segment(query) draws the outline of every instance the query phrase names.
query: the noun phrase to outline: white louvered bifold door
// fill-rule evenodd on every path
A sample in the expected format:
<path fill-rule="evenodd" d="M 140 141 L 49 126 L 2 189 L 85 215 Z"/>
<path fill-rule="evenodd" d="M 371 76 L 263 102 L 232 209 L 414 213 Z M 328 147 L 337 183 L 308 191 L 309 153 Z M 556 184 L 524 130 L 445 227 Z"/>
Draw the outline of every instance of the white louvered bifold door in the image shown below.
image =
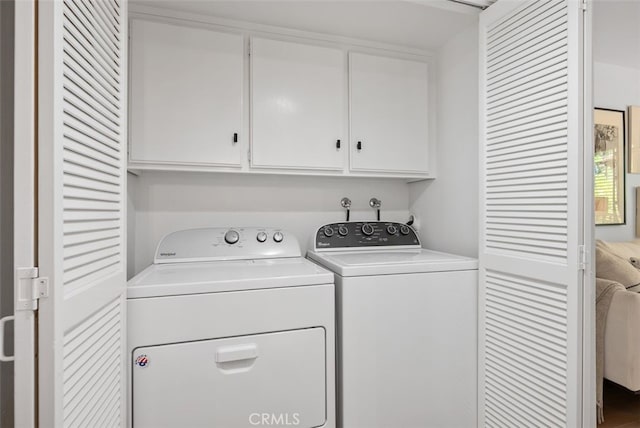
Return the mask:
<path fill-rule="evenodd" d="M 499 1 L 481 14 L 480 28 L 481 120 L 481 175 L 480 308 L 479 415 L 480 427 L 578 427 L 582 424 L 581 320 L 583 271 L 579 262 L 583 240 L 583 186 L 582 26 L 583 12 L 579 1 L 567 0 Z"/>
<path fill-rule="evenodd" d="M 126 0 L 49 0 L 39 2 L 38 102 L 39 174 L 39 260 L 40 274 L 50 279 L 50 296 L 41 301 L 39 316 L 39 419 L 41 427 L 124 427 L 126 419 L 126 325 L 125 183 L 126 177 L 126 103 L 127 23 Z"/>

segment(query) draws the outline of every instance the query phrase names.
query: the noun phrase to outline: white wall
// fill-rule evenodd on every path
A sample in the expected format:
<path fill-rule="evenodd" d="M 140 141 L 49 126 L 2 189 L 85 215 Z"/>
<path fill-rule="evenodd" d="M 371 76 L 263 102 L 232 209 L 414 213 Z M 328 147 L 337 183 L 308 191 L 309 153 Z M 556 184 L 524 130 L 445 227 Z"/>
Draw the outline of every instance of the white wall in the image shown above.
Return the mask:
<path fill-rule="evenodd" d="M 594 106 L 599 107 L 626 111 L 629 105 L 640 105 L 640 70 L 631 68 L 622 67 L 617 65 L 595 62 L 594 67 Z M 626 224 L 618 226 L 612 225 L 596 227 L 596 238 L 611 241 L 624 241 L 634 239 L 635 235 L 635 212 L 636 206 L 635 187 L 640 186 L 640 174 L 631 174 L 625 173 L 626 201 Z M 625 172 L 628 166 L 625 165 Z M 627 138 L 627 148 L 629 143 Z"/>
<path fill-rule="evenodd" d="M 442 46 L 438 54 L 438 85 L 437 154 L 438 178 L 433 181 L 425 181 L 410 184 L 411 211 L 417 214 L 421 225 L 420 235 L 424 246 L 438 250 L 476 257 L 478 252 L 478 72 L 478 28 L 476 24 Z"/>
<path fill-rule="evenodd" d="M 155 247 L 164 234 L 181 229 L 202 227 L 257 226 L 283 227 L 296 235 L 305 251 L 309 238 L 317 227 L 325 223 L 344 220 L 344 212 L 340 206 L 340 199 L 345 196 L 353 200 L 351 220 L 375 220 L 375 213 L 368 205 L 369 199 L 374 196 L 382 200 L 382 220 L 406 222 L 408 218 L 409 196 L 408 186 L 403 180 L 261 175 L 206 173 L 144 172 L 140 177 L 129 175 L 128 257 L 130 277 L 152 263 Z"/>

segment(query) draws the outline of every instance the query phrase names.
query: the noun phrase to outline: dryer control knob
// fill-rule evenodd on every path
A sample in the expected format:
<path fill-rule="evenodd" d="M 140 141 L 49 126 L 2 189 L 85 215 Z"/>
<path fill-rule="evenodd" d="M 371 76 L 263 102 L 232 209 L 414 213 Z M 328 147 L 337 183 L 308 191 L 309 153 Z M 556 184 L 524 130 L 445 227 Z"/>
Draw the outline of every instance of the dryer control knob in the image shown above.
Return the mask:
<path fill-rule="evenodd" d="M 259 232 L 256 237 L 257 241 L 262 243 L 266 241 L 267 239 L 267 234 L 264 232 Z"/>
<path fill-rule="evenodd" d="M 283 241 L 284 237 L 282 233 L 280 232 L 275 232 L 273 236 L 273 240 L 277 243 L 279 243 Z"/>
<path fill-rule="evenodd" d="M 371 224 L 365 223 L 364 225 L 363 223 L 361 230 L 363 234 L 367 236 L 371 236 L 374 232 L 374 228 Z"/>
<path fill-rule="evenodd" d="M 391 235 L 395 235 L 396 234 L 398 230 L 396 226 L 392 225 L 389 225 L 387 228 L 387 233 Z"/>
<path fill-rule="evenodd" d="M 338 232 L 341 236 L 347 236 L 349 231 L 347 227 L 345 226 L 340 226 Z"/>
<path fill-rule="evenodd" d="M 329 226 L 325 226 L 323 229 L 323 233 L 326 237 L 330 237 L 334 235 L 334 230 Z"/>
<path fill-rule="evenodd" d="M 239 240 L 240 237 L 238 232 L 234 230 L 230 230 L 228 231 L 227 231 L 224 237 L 226 243 L 231 244 L 231 245 L 236 244 Z"/>
<path fill-rule="evenodd" d="M 402 235 L 408 235 L 410 232 L 410 228 L 408 226 L 404 225 L 402 225 L 400 229 L 400 231 Z"/>

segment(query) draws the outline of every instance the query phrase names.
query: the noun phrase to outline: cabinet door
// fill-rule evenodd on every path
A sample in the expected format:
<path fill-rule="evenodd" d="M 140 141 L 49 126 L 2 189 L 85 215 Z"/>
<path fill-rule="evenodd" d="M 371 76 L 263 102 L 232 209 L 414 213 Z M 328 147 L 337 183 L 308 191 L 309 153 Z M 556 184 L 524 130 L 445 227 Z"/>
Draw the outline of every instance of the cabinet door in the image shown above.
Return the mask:
<path fill-rule="evenodd" d="M 205 29 L 186 27 L 164 23 L 133 20 L 131 46 L 131 147 L 130 160 L 135 161 L 186 164 L 199 164 L 240 166 L 241 150 L 238 141 L 242 123 L 243 41 L 242 35 L 216 32 Z"/>
<path fill-rule="evenodd" d="M 428 167 L 428 65 L 422 62 L 356 53 L 350 53 L 350 84 L 351 170 L 427 173 Z"/>
<path fill-rule="evenodd" d="M 344 165 L 344 141 L 346 117 L 345 56 L 341 50 L 281 41 L 251 38 L 252 165 L 262 167 L 306 168 L 319 169 L 342 169 Z"/>

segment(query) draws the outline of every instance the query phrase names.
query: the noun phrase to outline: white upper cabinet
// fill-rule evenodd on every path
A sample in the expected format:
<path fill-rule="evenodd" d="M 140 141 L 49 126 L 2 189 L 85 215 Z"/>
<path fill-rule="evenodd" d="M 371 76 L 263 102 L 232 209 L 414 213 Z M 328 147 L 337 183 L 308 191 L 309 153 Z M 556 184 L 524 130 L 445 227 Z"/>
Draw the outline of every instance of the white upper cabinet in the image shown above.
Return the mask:
<path fill-rule="evenodd" d="M 242 110 L 244 39 L 242 35 L 212 31 L 207 29 L 134 19 L 131 25 L 130 161 L 135 162 L 231 166 L 241 166 Z"/>
<path fill-rule="evenodd" d="M 350 82 L 351 169 L 355 171 L 371 171 L 428 174 L 428 65 L 424 62 L 371 55 L 359 53 L 349 53 L 350 62 L 349 66 Z"/>
<path fill-rule="evenodd" d="M 251 166 L 271 168 L 343 170 L 347 153 L 346 134 L 346 56 L 344 50 L 254 37 L 251 41 L 251 109 L 252 149 Z"/>

